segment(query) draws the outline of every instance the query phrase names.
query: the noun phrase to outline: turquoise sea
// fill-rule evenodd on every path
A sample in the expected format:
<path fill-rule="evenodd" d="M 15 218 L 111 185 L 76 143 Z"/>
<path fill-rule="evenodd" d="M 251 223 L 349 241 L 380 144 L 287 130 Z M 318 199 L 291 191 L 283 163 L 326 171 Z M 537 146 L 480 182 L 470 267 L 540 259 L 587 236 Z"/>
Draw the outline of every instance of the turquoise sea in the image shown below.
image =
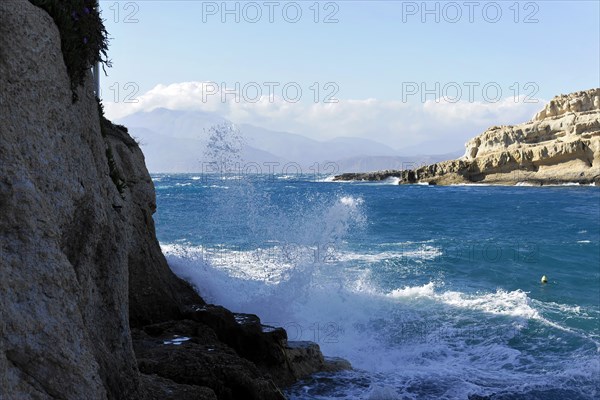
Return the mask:
<path fill-rule="evenodd" d="M 493 399 L 600 399 L 600 187 L 398 186 L 393 181 L 378 183 L 335 183 L 323 176 L 301 175 L 181 175 L 153 174 L 153 178 L 157 193 L 156 232 L 174 272 L 192 282 L 207 301 L 224 305 L 234 311 L 259 314 L 264 324 L 286 327 L 290 340 L 310 340 L 319 343 L 325 355 L 345 358 L 355 366 L 353 371 L 317 375 L 287 390 L 290 399 L 465 399 L 489 396 Z M 546 274 L 548 284 L 539 281 Z"/>

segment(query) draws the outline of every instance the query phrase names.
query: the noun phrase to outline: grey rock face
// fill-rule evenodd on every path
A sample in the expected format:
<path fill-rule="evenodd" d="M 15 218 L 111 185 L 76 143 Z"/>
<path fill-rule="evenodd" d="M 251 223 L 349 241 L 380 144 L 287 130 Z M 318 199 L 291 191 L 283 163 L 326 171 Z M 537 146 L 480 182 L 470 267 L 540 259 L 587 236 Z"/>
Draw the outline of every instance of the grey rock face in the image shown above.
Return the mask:
<path fill-rule="evenodd" d="M 101 135 L 97 107 L 93 98 L 82 96 L 78 103 L 72 105 L 69 78 L 63 63 L 58 32 L 52 20 L 45 12 L 26 1 L 0 2 L 0 86 L 1 90 L 0 191 L 0 308 L 2 316 L 0 326 L 0 386 L 7 399 L 50 398 L 93 399 L 136 395 L 137 383 L 136 365 L 129 336 L 127 268 L 132 232 L 111 204 L 119 194 L 109 178 L 105 151 L 106 145 Z"/>
<path fill-rule="evenodd" d="M 89 78 L 78 94 L 79 101 L 73 104 L 69 78 L 63 60 L 58 30 L 49 14 L 24 0 L 0 1 L 0 400 L 51 399 L 84 399 L 169 400 L 235 398 L 235 393 L 253 393 L 254 398 L 282 398 L 281 393 L 274 383 L 285 384 L 326 367 L 317 346 L 306 352 L 288 350 L 286 331 L 263 332 L 258 318 L 251 315 L 242 327 L 226 309 L 207 305 L 193 289 L 171 272 L 156 240 L 152 215 L 156 209 L 154 188 L 144 162 L 143 154 L 124 128 L 118 127 L 100 117 Z M 192 344 L 189 353 L 160 341 L 168 327 L 168 335 L 190 335 L 213 343 L 215 352 Z M 294 358 L 300 358 L 303 366 L 295 365 Z M 224 373 L 214 375 L 214 368 Z M 135 330 L 133 342 L 130 326 Z"/>

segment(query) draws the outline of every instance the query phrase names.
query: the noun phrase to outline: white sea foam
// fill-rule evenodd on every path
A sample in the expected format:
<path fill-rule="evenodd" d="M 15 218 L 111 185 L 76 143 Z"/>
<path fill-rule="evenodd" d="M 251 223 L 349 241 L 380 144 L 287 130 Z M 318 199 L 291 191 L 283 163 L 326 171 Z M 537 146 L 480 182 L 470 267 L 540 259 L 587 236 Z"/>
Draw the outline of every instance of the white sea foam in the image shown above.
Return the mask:
<path fill-rule="evenodd" d="M 593 183 L 587 184 L 583 184 L 576 182 L 568 182 L 556 184 L 542 184 L 544 185 L 529 183 L 531 182 L 519 182 L 514 186 L 525 186 L 546 187 L 561 187 L 582 186 L 595 186 L 595 184 Z"/>
<path fill-rule="evenodd" d="M 594 186 L 594 184 L 593 183 L 589 184 L 581 184 L 577 182 L 566 182 L 568 183 L 556 184 L 548 184 L 543 186 Z"/>
<path fill-rule="evenodd" d="M 421 286 L 409 286 L 393 290 L 386 295 L 392 298 L 410 298 L 415 299 L 424 298 L 447 305 L 459 308 L 467 309 L 490 314 L 518 317 L 528 320 L 536 320 L 546 325 L 565 331 L 573 331 L 568 328 L 550 321 L 541 314 L 547 312 L 552 312 L 572 317 L 577 317 L 585 319 L 594 318 L 581 311 L 581 306 L 572 306 L 551 302 L 543 302 L 530 298 L 527 293 L 519 289 L 512 291 L 500 289 L 490 293 L 477 293 L 471 294 L 455 291 L 436 291 L 436 285 L 433 281 Z"/>
<path fill-rule="evenodd" d="M 318 182 L 324 182 L 347 183 L 360 183 L 366 185 L 398 185 L 401 179 L 397 177 L 389 177 L 383 180 L 379 181 L 373 181 L 351 180 L 334 180 L 336 175 L 332 175 L 324 178 L 320 178 L 315 181 Z"/>
<path fill-rule="evenodd" d="M 202 187 L 205 187 L 219 189 L 227 189 L 231 188 L 229 186 L 217 185 L 206 185 Z"/>
<path fill-rule="evenodd" d="M 441 249 L 433 246 L 423 245 L 418 246 L 406 246 L 406 249 L 399 251 L 360 252 L 347 251 L 336 254 L 336 259 L 340 261 L 348 262 L 352 261 L 373 263 L 388 260 L 408 260 L 410 259 L 420 261 L 429 260 L 433 260 L 443 255 Z"/>
<path fill-rule="evenodd" d="M 510 316 L 523 317 L 529 319 L 535 318 L 540 319 L 539 312 L 530 305 L 530 300 L 525 292 L 518 290 L 508 292 L 500 289 L 493 293 L 477 294 L 467 294 L 456 291 L 443 291 L 436 294 L 435 287 L 435 283 L 431 282 L 421 286 L 407 287 L 396 289 L 387 295 L 392 298 L 425 298 L 455 307 L 474 310 L 492 314 L 506 315 Z"/>
<path fill-rule="evenodd" d="M 533 322 L 549 327 L 558 325 L 545 320 L 540 311 L 546 308 L 574 315 L 582 314 L 580 308 L 540 302 L 530 299 L 526 292 L 520 290 L 508 291 L 500 289 L 489 293 L 465 293 L 454 290 L 445 290 L 443 283 L 430 282 L 422 285 L 407 286 L 385 293 L 373 282 L 370 270 L 356 270 L 340 264 L 302 265 L 285 263 L 285 254 L 281 246 L 274 246 L 270 253 L 227 251 L 215 262 L 205 255 L 211 251 L 199 247 L 163 245 L 169 263 L 177 274 L 193 282 L 208 301 L 222 304 L 235 311 L 257 313 L 265 324 L 285 327 L 291 340 L 310 340 L 318 342 L 325 354 L 349 359 L 357 370 L 348 379 L 359 379 L 368 371 L 371 388 L 353 387 L 350 382 L 344 393 L 349 398 L 384 398 L 395 393 L 400 398 L 410 398 L 418 386 L 431 381 L 442 390 L 436 398 L 464 398 L 473 393 L 487 393 L 476 382 L 483 382 L 491 394 L 500 388 L 522 392 L 546 383 L 549 375 L 536 372 L 539 367 L 529 362 L 530 356 L 505 344 Z M 566 365 L 551 374 L 567 379 L 582 379 L 580 375 L 591 373 Z M 583 356 L 578 364 L 599 372 L 599 364 Z M 299 394 L 290 398 L 301 399 L 306 395 Z"/>
<path fill-rule="evenodd" d="M 546 385 L 551 378 L 561 382 L 585 379 L 600 370 L 599 362 L 586 356 L 565 361 L 559 357 L 550 364 L 537 365 L 534 353 L 526 346 L 539 346 L 518 338 L 523 331 L 538 329 L 573 334 L 579 333 L 547 319 L 546 313 L 559 312 L 576 317 L 586 314 L 579 308 L 533 300 L 522 290 L 503 290 L 471 293 L 447 288 L 442 279 L 383 290 L 376 278 L 372 265 L 399 258 L 410 258 L 412 267 L 424 268 L 435 263 L 442 252 L 433 241 L 386 243 L 380 244 L 384 251 L 350 249 L 344 244 L 349 232 L 366 225 L 363 209 L 365 201 L 362 197 L 342 195 L 316 197 L 283 210 L 272 204 L 267 196 L 242 183 L 232 182 L 230 191 L 212 211 L 217 214 L 240 212 L 251 236 L 250 245 L 240 248 L 215 245 L 211 247 L 191 246 L 184 243 L 162 245 L 170 266 L 176 274 L 193 283 L 207 301 L 224 305 L 234 311 L 254 313 L 260 316 L 263 323 L 286 328 L 290 340 L 310 340 L 318 342 L 326 355 L 343 357 L 352 362 L 355 370 L 336 375 L 335 381 L 344 383 L 333 398 L 383 399 L 390 398 L 466 398 L 471 394 L 492 394 L 499 390 L 511 390 L 518 393 Z M 291 393 L 291 399 L 330 398 L 327 394 L 312 397 L 307 394 L 310 388 Z M 436 393 L 417 394 L 422 387 L 435 387 Z M 328 244 L 333 244 L 335 258 L 328 258 Z M 547 335 L 550 345 L 559 344 L 559 340 Z M 553 372 L 543 369 L 552 364 Z"/>
<path fill-rule="evenodd" d="M 360 205 L 364 203 L 363 199 L 361 198 L 357 198 L 350 196 L 344 196 L 339 199 L 340 203 L 347 206 L 355 208 Z"/>
<path fill-rule="evenodd" d="M 499 289 L 494 293 L 469 295 L 459 292 L 451 291 L 445 292 L 437 296 L 440 300 L 446 304 L 462 308 L 466 308 L 485 312 L 487 313 L 521 317 L 528 319 L 541 319 L 539 312 L 531 306 L 529 298 L 526 293 L 520 290 L 508 291 Z"/>
<path fill-rule="evenodd" d="M 321 178 L 314 180 L 317 182 L 334 182 L 334 179 L 336 175 L 330 175 L 332 176 L 323 177 L 325 178 Z"/>
<path fill-rule="evenodd" d="M 422 286 L 405 287 L 400 289 L 396 289 L 390 292 L 389 296 L 395 298 L 418 297 L 432 297 L 434 294 L 434 284 L 435 283 L 431 282 Z"/>

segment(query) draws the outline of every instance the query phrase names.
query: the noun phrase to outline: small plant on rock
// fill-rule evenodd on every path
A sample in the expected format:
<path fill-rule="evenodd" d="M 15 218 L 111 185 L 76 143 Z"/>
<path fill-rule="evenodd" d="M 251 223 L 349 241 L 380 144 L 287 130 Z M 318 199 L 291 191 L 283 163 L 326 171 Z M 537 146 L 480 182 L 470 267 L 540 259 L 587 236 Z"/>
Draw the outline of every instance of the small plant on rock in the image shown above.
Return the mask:
<path fill-rule="evenodd" d="M 100 15 L 98 4 L 98 0 L 28 0 L 33 4 L 45 10 L 52 17 L 60 32 L 63 57 L 70 79 L 74 103 L 77 99 L 76 89 L 84 83 L 85 76 L 93 65 L 100 63 L 106 66 L 111 66 L 107 56 L 108 44 L 108 35 Z"/>

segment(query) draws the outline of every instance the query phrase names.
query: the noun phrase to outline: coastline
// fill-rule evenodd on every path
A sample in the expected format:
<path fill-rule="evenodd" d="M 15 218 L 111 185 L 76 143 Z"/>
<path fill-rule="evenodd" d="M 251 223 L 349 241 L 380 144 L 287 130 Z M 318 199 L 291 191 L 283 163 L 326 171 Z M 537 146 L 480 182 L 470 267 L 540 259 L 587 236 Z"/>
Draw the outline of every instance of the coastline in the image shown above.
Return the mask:
<path fill-rule="evenodd" d="M 225 287 L 219 305 L 209 304 L 201 294 L 202 281 L 186 280 L 171 268 L 156 235 L 157 194 L 141 149 L 126 128 L 108 121 L 95 95 L 88 67 L 80 83 L 74 84 L 61 45 L 61 29 L 47 12 L 25 0 L 0 2 L 0 85 L 3 96 L 0 100 L 0 206 L 3 216 L 0 220 L 0 399 L 12 399 L 237 400 L 284 400 L 284 389 L 318 373 L 363 372 L 361 359 L 340 354 L 357 364 L 356 370 L 346 359 L 326 357 L 317 341 L 290 339 L 281 319 L 261 319 L 247 308 L 242 311 L 227 302 L 239 287 Z M 347 323 L 360 340 L 341 342 L 338 348 L 360 347 L 367 356 L 379 351 L 371 364 L 400 361 L 413 347 L 394 346 L 395 342 L 369 342 L 391 332 L 392 336 L 411 324 L 401 318 L 414 316 L 413 322 L 442 320 L 451 310 L 459 323 L 470 313 L 470 325 L 487 329 L 490 302 L 504 311 L 507 305 L 529 307 L 515 321 L 527 320 L 551 299 L 534 309 L 520 282 L 533 282 L 529 277 L 516 274 L 534 269 L 535 285 L 539 285 L 539 271 L 525 261 L 513 268 L 520 288 L 481 294 L 460 291 L 460 287 L 435 290 L 434 276 L 444 285 L 446 273 L 472 274 L 471 269 L 460 270 L 462 253 L 445 253 L 432 241 L 447 238 L 476 243 L 495 227 L 474 227 L 479 218 L 498 222 L 496 237 L 524 244 L 529 235 L 548 233 L 517 223 L 539 209 L 548 212 L 538 225 L 558 232 L 556 222 L 572 221 L 563 214 L 569 203 L 555 210 L 529 202 L 530 213 L 513 213 L 514 223 L 505 223 L 512 215 L 471 213 L 469 199 L 460 199 L 460 205 L 441 210 L 447 199 L 431 196 L 453 192 L 420 190 L 411 207 L 395 196 L 374 207 L 376 193 L 367 198 L 331 195 L 331 203 L 317 197 L 292 219 L 267 221 L 278 233 L 308 227 L 294 238 L 306 239 L 314 261 L 313 240 L 319 236 L 316 255 L 331 261 L 332 235 L 341 242 L 351 236 L 353 217 L 365 224 L 360 205 L 365 202 L 379 213 L 378 221 L 389 222 L 389 230 L 347 253 L 348 259 L 368 260 L 375 255 L 389 268 L 372 272 L 385 284 L 398 277 L 393 286 L 354 292 L 325 260 L 328 282 L 305 310 L 305 331 L 318 332 L 322 323 L 337 329 L 323 332 L 330 338 L 344 332 L 330 322 Z M 395 170 L 338 175 L 330 181 L 387 181 L 394 184 L 438 186 L 600 186 L 600 88 L 559 97 L 531 121 L 520 127 L 495 127 L 467 143 L 467 152 L 462 159 L 433 164 L 408 171 Z M 566 237 L 571 236 L 573 253 L 582 245 L 597 246 L 589 211 L 574 208 L 570 213 L 592 227 L 561 229 Z M 199 218 L 182 216 L 204 228 L 221 223 L 212 207 L 194 209 L 198 202 L 176 209 L 179 215 L 194 211 Z M 545 248 L 558 253 L 538 265 L 546 270 L 548 261 L 557 261 L 556 275 L 571 262 L 562 248 L 563 238 L 559 236 Z M 283 305 L 296 293 L 291 286 L 281 286 L 284 297 L 263 298 L 264 292 L 256 291 L 255 307 L 270 307 L 279 299 Z M 509 268 L 500 262 L 484 264 L 498 269 L 487 277 L 489 288 L 502 288 Z M 240 221 L 251 217 L 232 213 L 249 199 L 243 196 L 223 210 L 237 234 Z M 428 350 L 414 355 L 419 362 L 453 362 L 446 346 L 433 358 L 427 359 Z M 457 264 L 443 271 L 426 271 L 427 261 L 444 256 Z M 507 247 L 513 258 L 538 254 Z M 295 278 L 302 283 L 314 277 L 297 268 Z M 276 204 L 282 210 L 298 210 L 300 202 Z M 567 286 L 565 276 L 560 284 L 570 293 L 581 294 L 578 286 Z M 470 353 L 461 348 L 454 354 L 480 357 L 486 351 Z M 498 189 L 485 206 L 496 209 Z M 578 205 L 594 205 L 586 191 Z M 411 190 L 380 190 L 405 197 Z M 255 206 L 267 209 L 263 197 L 255 197 Z M 386 318 L 394 312 L 400 320 L 395 326 Z M 587 267 L 597 265 L 591 257 L 579 262 Z M 426 299 L 426 307 L 403 304 Z M 289 199 L 299 195 L 296 187 L 289 187 Z M 496 398 L 493 394 L 468 397 L 473 399 Z M 398 359 L 384 359 L 393 348 Z M 370 330 L 389 323 L 389 331 Z M 358 275 L 347 274 L 348 281 L 354 284 Z M 535 201 L 545 193 L 530 191 Z M 426 379 L 415 382 L 428 390 Z M 321 237 L 309 228 L 323 228 Z M 271 235 L 285 243 L 285 234 Z M 512 319 L 506 317 L 506 326 L 513 329 Z M 559 314 L 562 303 L 549 311 Z M 441 380 L 444 375 L 430 374 L 426 376 Z M 385 392 L 372 398 L 393 397 Z M 443 232 L 438 227 L 460 227 Z M 588 271 L 577 277 L 588 281 Z M 417 366 L 398 362 L 401 368 Z M 578 309 L 568 316 L 578 319 Z M 418 278 L 406 284 L 412 273 Z M 371 383 L 369 376 L 358 384 Z"/>
<path fill-rule="evenodd" d="M 377 398 L 385 393 L 392 398 L 413 397 L 427 399 L 445 392 L 458 399 L 480 396 L 589 399 L 556 377 L 570 373 L 562 368 L 561 359 L 583 372 L 596 369 L 572 354 L 581 347 L 586 361 L 596 354 L 590 317 L 598 315 L 592 301 L 598 286 L 593 284 L 598 247 L 597 212 L 598 187 L 575 187 L 451 186 L 438 190 L 410 185 L 400 188 L 380 183 L 324 184 L 305 176 L 289 182 L 255 179 L 252 190 L 235 190 L 232 182 L 227 192 L 189 176 L 163 176 L 157 199 L 162 208 L 157 217 L 159 237 L 170 265 L 179 276 L 200 286 L 209 300 L 240 312 L 254 312 L 270 324 L 285 326 L 292 340 L 316 340 L 324 354 L 337 355 L 352 361 L 354 370 L 333 374 L 318 374 L 284 391 L 292 399 Z M 314 266 L 305 237 L 315 238 L 340 226 L 350 226 L 327 261 Z M 275 207 L 288 215 L 281 218 L 260 214 L 251 216 L 248 222 L 258 230 L 249 237 L 238 223 L 246 211 L 236 205 L 247 198 L 256 210 Z M 529 346 L 551 334 L 567 341 L 571 350 Z M 204 208 L 217 209 L 217 217 L 202 215 L 194 231 L 183 233 L 178 228 Z M 367 225 L 361 228 L 353 224 L 347 212 L 356 203 Z M 541 389 L 570 388 L 562 397 L 539 394 Z M 292 243 L 297 252 L 296 263 L 289 264 L 285 243 Z M 292 194 L 327 193 L 298 203 Z M 273 193 L 273 201 L 252 202 L 264 192 Z M 224 208 L 208 206 L 221 204 L 224 192 L 231 196 Z M 587 390 L 592 379 L 576 375 Z M 585 332 L 573 332 L 580 322 L 588 325 Z M 541 275 L 549 276 L 549 285 L 540 285 Z M 455 366 L 449 378 L 444 369 L 450 364 Z M 231 240 L 221 247 L 223 233 Z M 495 379 L 488 379 L 491 371 L 497 372 Z"/>
<path fill-rule="evenodd" d="M 398 185 L 463 186 L 529 186 L 533 187 L 570 186 L 600 186 L 600 178 L 576 180 L 541 179 L 521 180 L 510 179 L 506 178 L 494 179 L 489 178 L 482 182 L 468 181 L 460 178 L 450 177 L 444 179 L 420 180 L 415 179 L 411 181 L 407 176 L 415 171 L 404 171 L 396 170 L 394 171 L 378 171 L 362 173 L 346 173 L 334 176 L 327 182 L 382 182 L 387 180 L 396 179 Z"/>
<path fill-rule="evenodd" d="M 409 170 L 388 170 L 365 173 L 348 173 L 335 176 L 333 181 L 358 180 L 377 181 L 394 177 L 399 179 L 399 184 L 426 183 L 432 185 L 446 185 L 464 183 L 481 183 L 503 185 L 515 185 L 519 183 L 526 183 L 536 186 L 578 183 L 600 185 L 600 87 L 588 90 L 557 96 L 552 100 L 528 122 L 516 125 L 494 126 L 465 143 L 465 154 L 460 158 L 423 166 Z"/>

